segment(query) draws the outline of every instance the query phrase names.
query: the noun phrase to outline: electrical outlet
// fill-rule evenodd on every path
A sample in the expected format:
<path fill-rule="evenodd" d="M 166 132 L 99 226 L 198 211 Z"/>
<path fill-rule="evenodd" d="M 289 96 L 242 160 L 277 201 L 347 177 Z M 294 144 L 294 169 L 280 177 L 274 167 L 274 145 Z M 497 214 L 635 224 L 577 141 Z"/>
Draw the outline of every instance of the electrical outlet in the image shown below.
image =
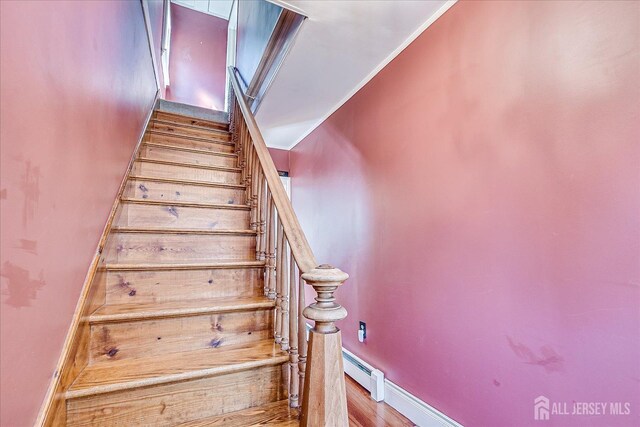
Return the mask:
<path fill-rule="evenodd" d="M 366 323 L 362 321 L 359 321 L 359 337 L 361 342 L 365 340 L 363 339 L 366 339 Z"/>

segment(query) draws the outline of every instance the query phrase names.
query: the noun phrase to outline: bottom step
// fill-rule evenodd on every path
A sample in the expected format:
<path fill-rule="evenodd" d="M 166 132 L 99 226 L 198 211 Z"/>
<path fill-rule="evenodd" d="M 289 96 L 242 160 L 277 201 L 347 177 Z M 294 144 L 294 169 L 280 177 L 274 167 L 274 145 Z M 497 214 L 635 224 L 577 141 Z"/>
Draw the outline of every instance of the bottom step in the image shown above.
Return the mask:
<path fill-rule="evenodd" d="M 283 375 L 288 355 L 280 350 L 271 339 L 246 345 L 214 348 L 135 359 L 112 360 L 102 361 L 86 367 L 67 393 L 67 426 L 155 426 L 173 426 L 187 422 L 257 407 L 286 398 Z"/>
<path fill-rule="evenodd" d="M 282 381 L 283 371 L 281 366 L 270 366 L 261 368 L 194 380 L 105 394 L 93 397 L 80 398 L 67 401 L 67 427 L 79 426 L 106 427 L 120 426 L 152 427 L 170 427 L 205 418 L 243 410 L 281 400 L 286 397 Z"/>
<path fill-rule="evenodd" d="M 264 405 L 205 419 L 179 424 L 180 427 L 216 427 L 220 426 L 229 427 L 248 427 L 267 426 L 290 427 L 299 426 L 298 410 L 290 408 L 288 404 L 288 400 L 282 400 Z"/>

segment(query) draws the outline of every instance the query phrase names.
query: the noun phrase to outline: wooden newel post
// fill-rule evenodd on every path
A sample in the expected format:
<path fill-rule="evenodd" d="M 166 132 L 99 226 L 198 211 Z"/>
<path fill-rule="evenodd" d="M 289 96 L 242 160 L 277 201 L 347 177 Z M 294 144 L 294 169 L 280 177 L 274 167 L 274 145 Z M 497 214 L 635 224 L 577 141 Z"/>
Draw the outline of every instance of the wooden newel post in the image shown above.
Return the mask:
<path fill-rule="evenodd" d="M 304 427 L 348 427 L 348 420 L 340 330 L 335 325 L 336 321 L 344 319 L 347 315 L 347 310 L 335 302 L 334 291 L 350 276 L 340 270 L 327 265 L 321 265 L 302 275 L 303 279 L 317 291 L 316 302 L 305 308 L 303 314 L 307 319 L 315 321 L 315 326 L 310 332 L 302 407 L 301 420 L 300 425 Z"/>

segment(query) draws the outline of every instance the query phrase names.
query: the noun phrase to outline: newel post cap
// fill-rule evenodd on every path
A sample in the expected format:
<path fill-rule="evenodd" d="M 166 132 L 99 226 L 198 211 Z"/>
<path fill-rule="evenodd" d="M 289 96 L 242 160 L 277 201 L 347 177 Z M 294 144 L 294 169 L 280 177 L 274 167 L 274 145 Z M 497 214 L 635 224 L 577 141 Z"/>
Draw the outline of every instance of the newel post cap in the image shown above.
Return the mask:
<path fill-rule="evenodd" d="M 327 264 L 322 264 L 302 275 L 302 276 L 305 281 L 313 286 L 314 283 L 319 283 L 319 286 L 331 286 L 330 283 L 335 283 L 336 287 L 340 285 L 349 278 L 349 275 L 339 269 Z"/>
<path fill-rule="evenodd" d="M 347 317 L 347 312 L 345 308 L 335 302 L 334 291 L 348 279 L 349 275 L 339 269 L 326 264 L 323 264 L 302 275 L 303 279 L 314 288 L 317 293 L 316 302 L 305 308 L 303 314 L 307 319 L 315 321 L 314 331 L 321 333 L 333 333 L 338 331 L 334 323 Z"/>

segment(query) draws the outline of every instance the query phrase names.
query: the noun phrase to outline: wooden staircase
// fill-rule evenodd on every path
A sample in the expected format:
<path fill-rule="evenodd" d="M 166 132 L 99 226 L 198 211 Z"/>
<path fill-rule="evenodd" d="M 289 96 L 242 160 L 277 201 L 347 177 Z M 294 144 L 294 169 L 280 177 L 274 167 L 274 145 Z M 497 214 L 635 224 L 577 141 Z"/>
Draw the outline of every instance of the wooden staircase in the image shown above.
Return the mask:
<path fill-rule="evenodd" d="M 346 310 L 335 302 L 333 293 L 349 276 L 329 265 L 318 265 L 296 217 L 233 69 L 229 69 L 235 96 L 229 125 L 155 110 L 122 185 L 89 273 L 55 374 L 36 424 L 40 426 L 245 426 L 261 425 L 319 427 L 346 427 L 348 423 L 340 334 L 335 322 L 346 317 Z M 317 295 L 313 304 L 305 305 L 305 284 L 312 286 Z M 315 322 L 307 342 L 307 320 Z"/>
<path fill-rule="evenodd" d="M 66 426 L 100 426 L 251 425 L 257 422 L 282 425 L 297 424 L 297 413 L 289 409 L 283 372 L 290 356 L 274 342 L 274 300 L 264 296 L 263 270 L 266 262 L 256 260 L 256 231 L 250 228 L 250 208 L 247 204 L 238 159 L 227 125 L 203 121 L 155 111 L 128 178 L 113 224 L 102 253 L 99 270 L 92 286 L 102 288 L 104 303 L 86 318 L 88 333 L 88 362 L 66 392 Z"/>

